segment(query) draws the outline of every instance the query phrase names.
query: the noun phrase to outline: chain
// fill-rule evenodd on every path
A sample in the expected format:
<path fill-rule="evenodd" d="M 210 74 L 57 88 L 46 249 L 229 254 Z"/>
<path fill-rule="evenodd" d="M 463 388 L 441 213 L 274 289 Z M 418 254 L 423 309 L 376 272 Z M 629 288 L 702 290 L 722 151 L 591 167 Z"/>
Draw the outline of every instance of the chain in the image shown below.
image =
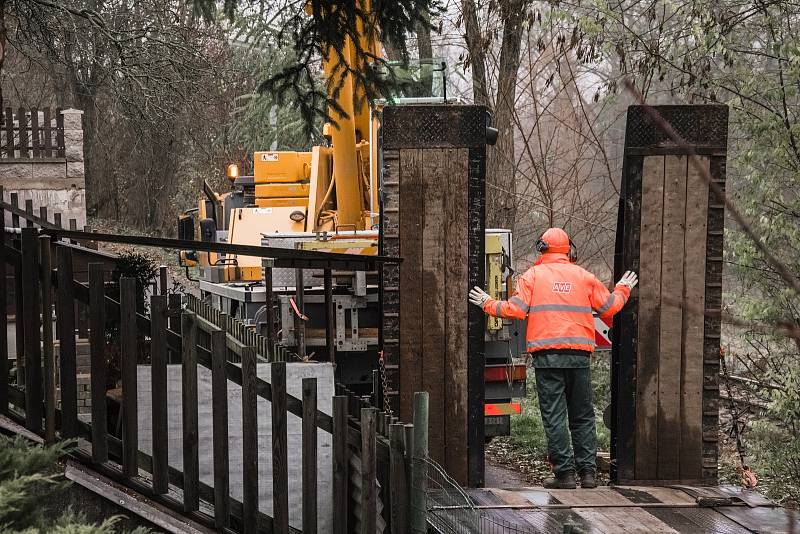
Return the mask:
<path fill-rule="evenodd" d="M 386 371 L 384 355 L 383 351 L 379 351 L 379 370 L 381 377 L 382 386 L 383 408 L 385 413 L 389 416 L 393 416 L 390 402 L 387 394 L 388 388 L 388 380 Z"/>

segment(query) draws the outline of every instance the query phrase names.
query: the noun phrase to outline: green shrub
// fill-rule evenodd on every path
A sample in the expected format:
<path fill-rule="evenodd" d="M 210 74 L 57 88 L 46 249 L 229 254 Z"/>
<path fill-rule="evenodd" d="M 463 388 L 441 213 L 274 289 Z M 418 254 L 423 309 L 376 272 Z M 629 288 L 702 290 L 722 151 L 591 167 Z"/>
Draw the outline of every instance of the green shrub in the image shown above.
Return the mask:
<path fill-rule="evenodd" d="M 26 439 L 19 437 L 12 439 L 0 435 L 0 532 L 11 534 L 113 534 L 117 532 L 116 525 L 119 521 L 119 517 L 108 518 L 98 525 L 89 524 L 80 514 L 70 510 L 53 518 L 46 504 L 56 502 L 68 485 L 56 467 L 57 461 L 75 445 L 70 441 L 50 446 L 31 445 Z M 147 529 L 136 529 L 136 534 L 147 534 Z"/>

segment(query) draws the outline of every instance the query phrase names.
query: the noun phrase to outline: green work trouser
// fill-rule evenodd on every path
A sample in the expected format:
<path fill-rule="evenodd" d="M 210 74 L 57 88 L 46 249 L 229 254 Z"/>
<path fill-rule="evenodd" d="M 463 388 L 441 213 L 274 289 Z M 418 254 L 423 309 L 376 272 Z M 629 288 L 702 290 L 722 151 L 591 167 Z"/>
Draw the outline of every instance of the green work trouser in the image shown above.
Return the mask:
<path fill-rule="evenodd" d="M 589 367 L 581 368 L 535 368 L 535 374 L 540 410 L 548 444 L 549 461 L 554 465 L 554 473 L 558 476 L 575 469 L 579 473 L 590 472 L 594 473 L 596 468 L 596 440 L 595 417 L 592 401 L 592 388 Z"/>

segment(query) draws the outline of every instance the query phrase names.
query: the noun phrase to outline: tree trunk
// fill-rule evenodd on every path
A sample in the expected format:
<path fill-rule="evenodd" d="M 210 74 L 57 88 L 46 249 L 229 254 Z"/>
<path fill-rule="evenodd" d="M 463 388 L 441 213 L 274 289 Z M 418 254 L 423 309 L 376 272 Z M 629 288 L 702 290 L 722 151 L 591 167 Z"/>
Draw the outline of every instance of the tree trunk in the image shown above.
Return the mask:
<path fill-rule="evenodd" d="M 418 50 L 418 55 L 420 62 L 421 75 L 420 79 L 421 83 L 420 92 L 420 96 L 432 96 L 433 78 L 433 68 L 434 66 L 430 60 L 433 58 L 432 42 L 431 41 L 430 16 L 427 10 L 424 16 L 425 22 L 417 24 L 416 31 Z"/>
<path fill-rule="evenodd" d="M 484 105 L 490 105 L 489 101 L 486 74 L 486 60 L 483 39 L 480 29 L 477 14 L 477 10 L 474 0 L 462 0 L 462 11 L 465 27 L 465 38 L 469 57 L 468 59 L 472 74 L 473 90 L 473 99 L 475 104 Z"/>
<path fill-rule="evenodd" d="M 6 0 L 0 0 L 0 77 L 2 77 L 6 55 L 7 43 L 8 43 L 7 36 L 7 30 L 5 13 L 6 9 Z M 0 117 L 2 117 L 3 110 L 5 109 L 5 105 L 4 96 L 2 88 L 2 84 L 0 84 Z"/>
<path fill-rule="evenodd" d="M 526 4 L 526 0 L 506 0 L 501 3 L 501 16 L 503 20 L 503 34 L 502 38 L 497 91 L 492 123 L 499 131 L 498 143 L 489 149 L 487 156 L 487 225 L 497 227 L 513 229 L 517 217 L 516 170 L 513 115 L 515 111 L 516 88 L 520 57 L 520 53 Z"/>
<path fill-rule="evenodd" d="M 95 157 L 98 140 L 97 130 L 96 95 L 78 83 L 73 86 L 74 106 L 83 111 L 83 139 L 86 203 L 87 214 L 91 213 L 97 215 L 108 216 L 111 206 L 102 200 L 107 197 L 107 191 L 98 180 L 102 166 L 99 158 Z"/>

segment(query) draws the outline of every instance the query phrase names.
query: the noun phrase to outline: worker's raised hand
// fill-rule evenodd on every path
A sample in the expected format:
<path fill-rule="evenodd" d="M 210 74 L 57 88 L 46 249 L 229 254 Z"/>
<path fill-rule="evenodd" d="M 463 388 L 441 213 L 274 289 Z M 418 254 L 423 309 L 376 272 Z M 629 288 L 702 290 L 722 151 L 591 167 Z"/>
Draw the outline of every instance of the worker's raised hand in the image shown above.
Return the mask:
<path fill-rule="evenodd" d="M 490 299 L 490 295 L 485 292 L 484 290 L 477 286 L 469 291 L 469 302 L 477 306 L 482 307 L 485 302 Z"/>
<path fill-rule="evenodd" d="M 617 285 L 626 285 L 629 289 L 633 289 L 638 283 L 638 277 L 636 273 L 632 271 L 626 271 L 625 273 L 619 281 Z"/>

